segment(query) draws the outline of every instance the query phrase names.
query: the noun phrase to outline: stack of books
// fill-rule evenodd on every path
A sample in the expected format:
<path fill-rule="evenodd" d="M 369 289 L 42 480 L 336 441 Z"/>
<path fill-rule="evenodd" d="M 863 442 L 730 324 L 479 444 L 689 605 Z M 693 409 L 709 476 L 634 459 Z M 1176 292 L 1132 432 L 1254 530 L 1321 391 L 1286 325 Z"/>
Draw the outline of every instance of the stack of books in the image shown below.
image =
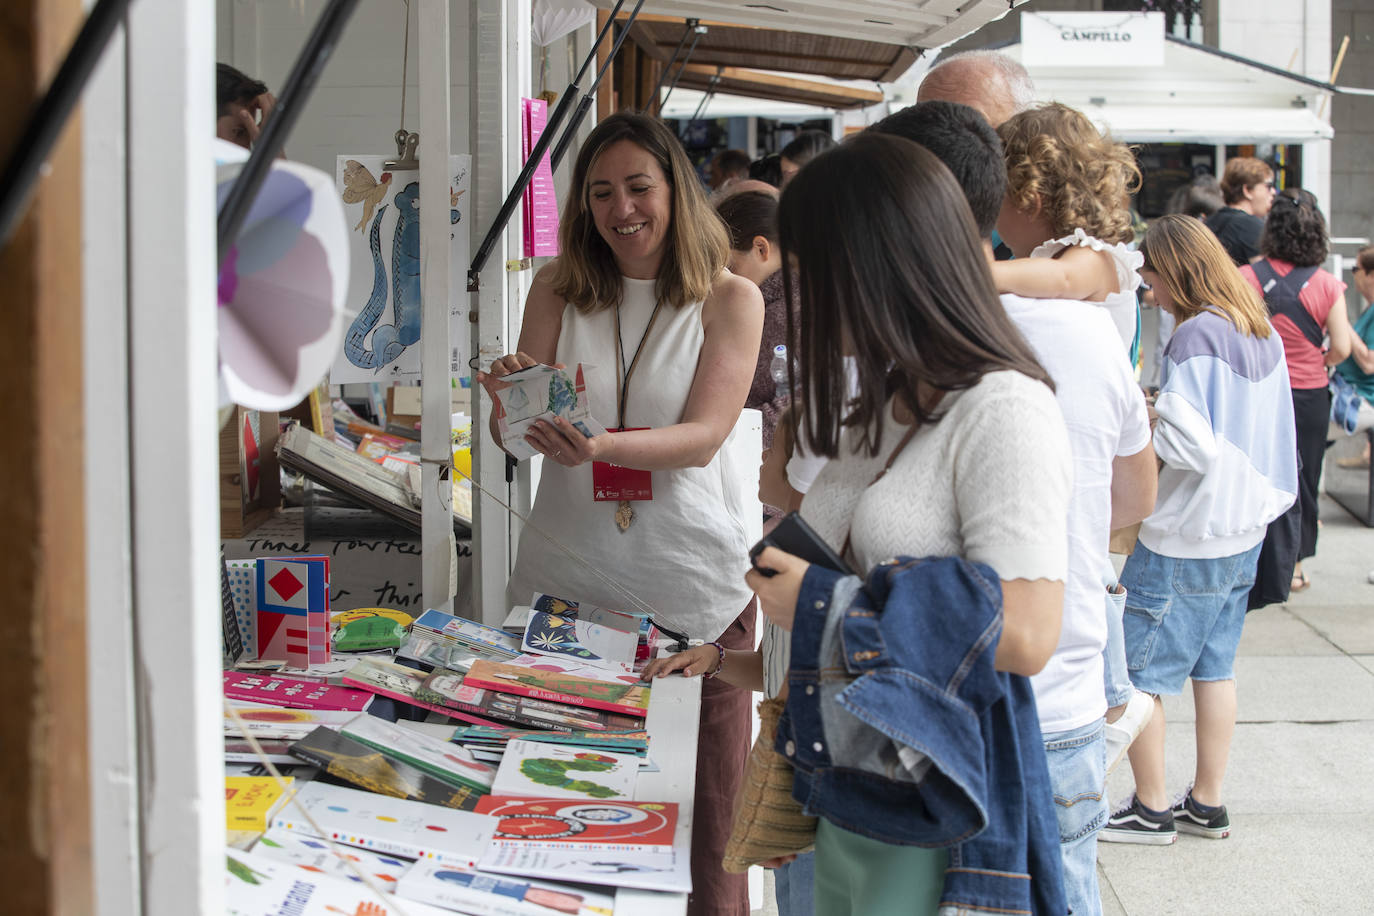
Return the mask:
<path fill-rule="evenodd" d="M 572 624 L 574 649 L 538 652 L 528 628 L 515 634 L 435 611 L 417 616 L 392 652 L 345 656 L 289 674 L 262 660 L 224 671 L 227 813 L 226 912 L 418 914 L 453 912 L 486 916 L 607 916 L 613 912 L 615 886 L 681 892 L 690 890 L 686 853 L 671 847 L 678 816 L 676 804 L 635 801 L 637 773 L 652 766 L 645 723 L 651 690 L 637 676 L 640 630 L 606 634 Z M 287 779 L 279 782 L 269 771 L 269 763 Z"/>

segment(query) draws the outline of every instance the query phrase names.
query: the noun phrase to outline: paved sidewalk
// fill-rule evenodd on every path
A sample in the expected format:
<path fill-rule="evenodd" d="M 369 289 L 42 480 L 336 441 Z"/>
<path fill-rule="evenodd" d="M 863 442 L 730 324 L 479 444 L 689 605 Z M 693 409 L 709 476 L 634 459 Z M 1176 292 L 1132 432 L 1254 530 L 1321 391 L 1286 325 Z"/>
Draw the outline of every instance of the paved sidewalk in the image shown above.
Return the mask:
<path fill-rule="evenodd" d="M 1374 913 L 1374 654 L 1374 587 L 1365 578 L 1374 567 L 1374 529 L 1368 529 L 1323 495 L 1318 555 L 1303 564 L 1313 584 L 1286 603 L 1249 614 L 1237 659 L 1239 711 L 1224 797 L 1234 830 L 1228 839 L 1218 841 L 1185 835 L 1168 848 L 1100 843 L 1098 860 L 1106 916 Z M 1192 697 L 1186 688 L 1183 696 L 1165 699 L 1167 721 L 1166 770 L 1171 791 L 1181 792 L 1191 779 L 1194 761 Z M 1113 803 L 1128 796 L 1132 786 L 1129 765 L 1123 762 L 1108 784 Z"/>

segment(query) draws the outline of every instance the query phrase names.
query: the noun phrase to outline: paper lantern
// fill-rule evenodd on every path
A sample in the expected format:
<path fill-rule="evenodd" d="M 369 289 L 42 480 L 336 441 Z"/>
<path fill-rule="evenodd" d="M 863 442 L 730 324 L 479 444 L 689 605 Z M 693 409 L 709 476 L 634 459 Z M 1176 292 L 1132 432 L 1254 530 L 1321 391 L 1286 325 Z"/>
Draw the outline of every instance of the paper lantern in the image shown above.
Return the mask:
<path fill-rule="evenodd" d="M 218 312 L 221 403 L 232 402 L 251 408 L 272 411 L 285 410 L 303 400 L 328 371 L 341 342 L 349 265 L 347 224 L 331 175 L 299 163 L 280 160 L 274 162 L 218 275 Z M 226 141 L 216 141 L 217 197 L 221 205 L 247 159 L 247 151 Z"/>

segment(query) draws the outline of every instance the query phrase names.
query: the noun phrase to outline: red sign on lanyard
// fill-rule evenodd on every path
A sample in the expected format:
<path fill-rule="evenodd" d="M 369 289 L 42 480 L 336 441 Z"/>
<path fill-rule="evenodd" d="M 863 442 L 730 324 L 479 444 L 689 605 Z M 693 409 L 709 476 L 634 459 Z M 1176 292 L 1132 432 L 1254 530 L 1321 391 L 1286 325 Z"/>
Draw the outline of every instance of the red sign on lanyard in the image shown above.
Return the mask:
<path fill-rule="evenodd" d="M 593 490 L 593 501 L 615 501 L 652 500 L 652 471 L 635 469 L 598 461 L 592 464 Z M 646 428 L 633 428 L 627 429 L 615 428 L 607 431 L 612 432 L 634 431 Z"/>

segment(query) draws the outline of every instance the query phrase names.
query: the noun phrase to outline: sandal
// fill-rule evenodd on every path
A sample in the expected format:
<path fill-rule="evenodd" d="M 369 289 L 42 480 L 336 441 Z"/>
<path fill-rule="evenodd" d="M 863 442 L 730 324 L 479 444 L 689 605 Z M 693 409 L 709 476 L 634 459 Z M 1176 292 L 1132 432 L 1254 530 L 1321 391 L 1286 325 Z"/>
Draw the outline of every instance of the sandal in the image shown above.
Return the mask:
<path fill-rule="evenodd" d="M 1311 584 L 1310 580 L 1306 577 L 1305 572 L 1300 572 L 1293 576 L 1290 586 L 1290 592 L 1300 592 L 1308 588 Z"/>

